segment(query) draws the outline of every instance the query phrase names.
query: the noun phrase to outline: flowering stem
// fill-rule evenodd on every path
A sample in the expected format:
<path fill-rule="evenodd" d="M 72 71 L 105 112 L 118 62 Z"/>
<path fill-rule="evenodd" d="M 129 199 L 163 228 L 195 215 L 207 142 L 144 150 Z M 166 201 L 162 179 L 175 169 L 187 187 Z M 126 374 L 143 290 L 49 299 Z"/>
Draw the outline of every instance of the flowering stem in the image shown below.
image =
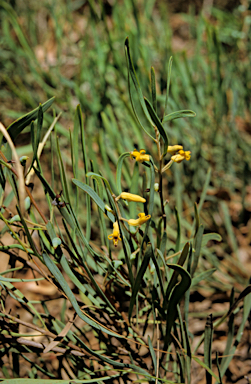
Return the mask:
<path fill-rule="evenodd" d="M 156 126 L 154 128 L 155 130 L 157 147 L 159 160 L 159 167 L 158 171 L 159 175 L 159 191 L 161 207 L 163 221 L 164 227 L 164 232 L 166 229 L 166 217 L 164 208 L 163 189 L 162 167 L 163 165 L 163 157 L 161 153 L 160 139 L 160 135 L 158 130 Z"/>

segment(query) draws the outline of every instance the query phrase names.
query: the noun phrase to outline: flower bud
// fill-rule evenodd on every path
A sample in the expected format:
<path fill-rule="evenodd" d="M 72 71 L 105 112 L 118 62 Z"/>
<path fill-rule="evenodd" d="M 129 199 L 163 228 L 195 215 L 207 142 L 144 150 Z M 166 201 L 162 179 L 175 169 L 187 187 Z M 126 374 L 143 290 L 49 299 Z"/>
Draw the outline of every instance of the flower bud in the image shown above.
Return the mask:
<path fill-rule="evenodd" d="M 160 184 L 156 183 L 154 185 L 154 189 L 157 193 L 159 190 L 159 185 Z"/>
<path fill-rule="evenodd" d="M 131 202 L 142 202 L 142 203 L 146 202 L 146 199 L 138 195 L 133 194 L 125 192 L 122 192 L 117 198 L 118 201 L 121 198 Z"/>

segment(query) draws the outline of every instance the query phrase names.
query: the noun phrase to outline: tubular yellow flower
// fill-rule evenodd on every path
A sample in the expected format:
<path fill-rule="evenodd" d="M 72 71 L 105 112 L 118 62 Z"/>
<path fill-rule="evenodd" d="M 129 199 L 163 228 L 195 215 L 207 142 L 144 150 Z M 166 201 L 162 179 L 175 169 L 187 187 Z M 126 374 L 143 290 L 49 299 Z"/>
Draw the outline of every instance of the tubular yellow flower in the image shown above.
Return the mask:
<path fill-rule="evenodd" d="M 134 151 L 130 152 L 130 156 L 131 158 L 135 158 L 135 160 L 141 163 L 145 161 L 150 161 L 150 155 L 146 154 L 144 149 L 142 149 L 139 151 L 138 152 L 135 148 Z"/>
<path fill-rule="evenodd" d="M 175 145 L 173 146 L 168 146 L 168 148 L 167 152 L 172 154 L 173 155 L 177 152 L 181 150 L 183 150 L 183 146 L 179 145 Z"/>
<path fill-rule="evenodd" d="M 116 199 L 117 201 L 121 198 L 128 201 L 135 202 L 144 202 L 142 203 L 146 202 L 146 199 L 138 195 L 133 194 L 125 192 L 122 192 Z"/>
<path fill-rule="evenodd" d="M 111 240 L 113 240 L 113 243 L 115 247 L 117 246 L 119 239 L 121 242 L 121 239 L 119 229 L 118 223 L 117 221 L 113 223 L 113 233 L 109 235 L 108 234 L 108 239 Z"/>
<path fill-rule="evenodd" d="M 179 150 L 179 153 L 171 157 L 171 161 L 172 160 L 175 162 L 179 163 L 184 160 L 189 161 L 191 157 L 191 152 L 189 151 Z"/>
<path fill-rule="evenodd" d="M 136 219 L 132 219 L 128 220 L 128 224 L 132 226 L 139 226 L 143 224 L 151 218 L 151 215 L 145 215 L 145 213 L 139 213 L 138 216 L 140 218 Z"/>

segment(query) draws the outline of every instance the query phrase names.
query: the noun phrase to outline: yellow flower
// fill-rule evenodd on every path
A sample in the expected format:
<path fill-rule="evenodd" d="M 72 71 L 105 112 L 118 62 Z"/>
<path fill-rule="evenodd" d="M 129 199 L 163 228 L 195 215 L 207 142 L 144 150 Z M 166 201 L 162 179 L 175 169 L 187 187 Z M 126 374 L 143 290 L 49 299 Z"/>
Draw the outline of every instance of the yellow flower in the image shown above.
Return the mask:
<path fill-rule="evenodd" d="M 172 160 L 175 162 L 179 163 L 184 160 L 189 161 L 191 157 L 191 152 L 189 151 L 179 150 L 179 153 L 171 157 L 171 161 Z"/>
<path fill-rule="evenodd" d="M 146 199 L 138 195 L 133 194 L 125 192 L 123 192 L 116 198 L 116 202 L 117 201 L 121 198 L 128 201 L 135 202 L 144 202 L 142 203 L 146 202 Z"/>
<path fill-rule="evenodd" d="M 113 243 L 115 247 L 117 246 L 119 239 L 121 242 L 121 239 L 119 229 L 118 222 L 116 222 L 118 221 L 114 222 L 113 227 L 113 233 L 109 235 L 108 234 L 108 239 L 111 240 L 113 240 Z"/>
<path fill-rule="evenodd" d="M 140 218 L 136 219 L 132 219 L 128 220 L 128 224 L 132 226 L 139 226 L 143 224 L 151 218 L 151 215 L 145 215 L 145 213 L 139 213 L 138 216 Z"/>
<path fill-rule="evenodd" d="M 150 161 L 150 155 L 144 153 L 147 152 L 143 149 L 142 149 L 139 151 L 138 152 L 135 148 L 134 151 L 130 152 L 130 156 L 131 158 L 135 158 L 135 160 L 141 163 L 145 161 Z"/>
<path fill-rule="evenodd" d="M 179 145 L 175 145 L 173 146 L 168 146 L 168 148 L 167 152 L 172 154 L 173 155 L 177 152 L 181 150 L 183 150 L 183 146 Z"/>

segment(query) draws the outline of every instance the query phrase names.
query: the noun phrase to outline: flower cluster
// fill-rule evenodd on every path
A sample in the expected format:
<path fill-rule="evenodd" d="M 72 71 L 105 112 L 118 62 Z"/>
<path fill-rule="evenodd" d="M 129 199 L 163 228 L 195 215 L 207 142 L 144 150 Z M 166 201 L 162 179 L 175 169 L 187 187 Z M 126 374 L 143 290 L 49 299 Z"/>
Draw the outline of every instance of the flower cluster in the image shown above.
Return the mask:
<path fill-rule="evenodd" d="M 123 199 L 126 200 L 130 202 L 142 202 L 142 203 L 146 202 L 146 199 L 138 195 L 133 194 L 125 192 L 122 192 L 120 195 L 115 198 L 116 203 L 119 199 Z M 134 226 L 140 226 L 142 225 L 151 218 L 151 215 L 145 215 L 145 213 L 139 213 L 138 215 L 138 219 L 132 219 L 126 220 L 128 219 L 121 218 L 121 220 L 128 222 L 129 225 Z M 108 236 L 108 240 L 113 240 L 113 243 L 116 248 L 117 245 L 119 240 L 121 241 L 119 226 L 117 220 L 113 225 L 113 233 Z"/>
<path fill-rule="evenodd" d="M 179 163 L 184 160 L 188 161 L 191 157 L 191 151 L 184 151 L 182 145 L 175 145 L 173 146 L 168 146 L 167 153 L 171 154 L 171 159 L 168 164 L 163 167 L 161 171 L 162 173 L 170 167 L 173 162 Z M 119 196 L 115 197 L 116 204 L 121 198 L 130 202 L 140 202 L 145 203 L 146 199 L 138 195 L 133 194 L 126 192 L 122 192 Z M 151 215 L 145 215 L 145 213 L 138 213 L 138 219 L 128 219 L 121 218 L 119 219 L 125 221 L 131 226 L 141 226 L 151 218 Z M 134 150 L 130 152 L 130 157 L 141 163 L 148 161 L 150 161 L 150 155 L 148 155 L 144 149 L 138 150 L 134 149 Z M 113 225 L 113 233 L 108 236 L 108 240 L 113 240 L 114 245 L 117 246 L 119 240 L 121 240 L 118 222 L 116 221 Z M 159 189 L 159 184 L 155 183 L 154 188 L 157 192 Z"/>
<path fill-rule="evenodd" d="M 168 146 L 168 148 L 167 152 L 171 154 L 172 154 L 171 160 L 174 162 L 180 163 L 181 162 L 184 160 L 189 161 L 191 157 L 191 152 L 189 151 L 185 151 L 183 150 L 183 146 L 179 145 L 175 145 L 173 146 Z"/>
<path fill-rule="evenodd" d="M 150 155 L 146 154 L 146 151 L 143 149 L 142 149 L 139 151 L 138 152 L 135 148 L 134 151 L 130 152 L 130 156 L 132 159 L 135 158 L 135 160 L 141 163 L 145 161 L 150 161 Z"/>

